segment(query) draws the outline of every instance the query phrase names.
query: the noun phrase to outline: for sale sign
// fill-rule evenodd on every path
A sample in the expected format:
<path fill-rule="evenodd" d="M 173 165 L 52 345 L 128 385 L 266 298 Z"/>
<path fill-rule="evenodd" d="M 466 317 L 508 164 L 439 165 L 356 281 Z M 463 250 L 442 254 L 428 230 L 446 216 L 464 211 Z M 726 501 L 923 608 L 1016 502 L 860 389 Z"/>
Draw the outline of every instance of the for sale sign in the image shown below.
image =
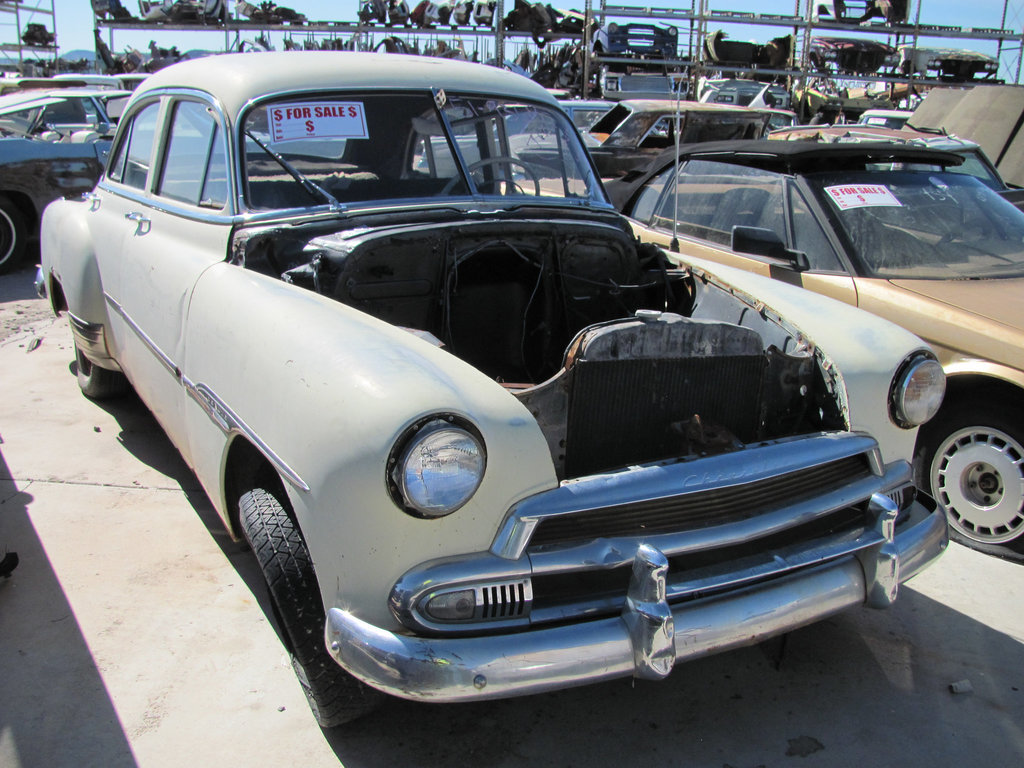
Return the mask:
<path fill-rule="evenodd" d="M 304 139 L 318 139 L 339 138 L 343 139 L 368 138 L 364 107 L 361 102 L 305 102 L 272 105 L 269 110 L 272 141 L 276 143 Z"/>
<path fill-rule="evenodd" d="M 879 206 L 896 207 L 901 207 L 901 203 L 886 186 L 874 184 L 844 184 L 825 188 L 826 192 L 841 211 L 855 208 Z"/>

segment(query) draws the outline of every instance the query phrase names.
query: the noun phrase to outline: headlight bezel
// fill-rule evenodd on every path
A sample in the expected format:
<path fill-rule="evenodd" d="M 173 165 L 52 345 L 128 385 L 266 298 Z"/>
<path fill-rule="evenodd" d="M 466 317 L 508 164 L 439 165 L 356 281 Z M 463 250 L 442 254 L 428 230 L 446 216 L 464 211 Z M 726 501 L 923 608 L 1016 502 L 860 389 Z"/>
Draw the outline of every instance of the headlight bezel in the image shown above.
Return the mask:
<path fill-rule="evenodd" d="M 466 505 L 478 490 L 486 473 L 487 455 L 485 443 L 479 430 L 465 418 L 453 413 L 434 413 L 419 419 L 403 431 L 396 441 L 389 454 L 385 479 L 389 494 L 396 505 L 405 513 L 421 519 L 436 519 L 446 517 Z M 418 451 L 430 441 L 436 442 L 443 433 L 451 433 L 453 440 L 467 440 L 475 449 L 479 458 L 478 468 L 469 476 L 471 480 L 451 503 L 432 504 L 409 484 L 407 470 L 410 460 L 415 460 Z"/>
<path fill-rule="evenodd" d="M 946 388 L 946 377 L 941 365 L 932 353 L 920 351 L 908 356 L 897 370 L 890 385 L 889 398 L 890 419 L 899 427 L 905 429 L 917 428 L 934 417 L 941 407 Z M 930 405 L 924 405 L 925 411 L 919 412 L 923 398 L 911 405 L 906 397 L 913 391 L 912 383 L 920 377 L 930 378 L 936 371 L 941 384 L 937 392 L 932 391 L 928 396 L 935 401 Z"/>

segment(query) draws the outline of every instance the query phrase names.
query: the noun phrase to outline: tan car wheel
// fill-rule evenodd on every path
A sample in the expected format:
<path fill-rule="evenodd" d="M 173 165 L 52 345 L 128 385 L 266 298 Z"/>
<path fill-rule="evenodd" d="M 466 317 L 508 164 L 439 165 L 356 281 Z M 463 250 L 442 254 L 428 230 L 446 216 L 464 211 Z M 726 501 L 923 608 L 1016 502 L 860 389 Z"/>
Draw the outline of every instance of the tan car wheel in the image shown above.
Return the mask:
<path fill-rule="evenodd" d="M 970 541 L 986 544 L 1005 544 L 1019 538 L 1024 532 L 1024 448 L 1021 440 L 1001 429 L 982 424 L 953 425 L 949 418 L 944 424 L 955 428 L 936 444 L 929 467 L 929 480 L 934 495 L 946 511 L 953 532 Z"/>

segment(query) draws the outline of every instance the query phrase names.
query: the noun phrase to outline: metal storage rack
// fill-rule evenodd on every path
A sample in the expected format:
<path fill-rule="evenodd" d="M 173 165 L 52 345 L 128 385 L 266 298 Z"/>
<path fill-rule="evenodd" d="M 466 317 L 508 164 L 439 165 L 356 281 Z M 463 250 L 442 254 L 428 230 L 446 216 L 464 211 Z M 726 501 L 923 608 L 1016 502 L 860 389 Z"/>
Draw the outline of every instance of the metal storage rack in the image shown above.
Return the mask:
<path fill-rule="evenodd" d="M 998 41 L 1001 50 L 1005 43 L 1015 44 L 1024 52 L 1024 32 L 1010 29 L 933 25 L 920 22 L 923 0 L 917 0 L 915 21 L 898 24 L 876 23 L 861 24 L 813 18 L 814 0 L 794 0 L 794 14 L 754 13 L 712 10 L 708 0 L 691 0 L 691 9 L 610 4 L 602 0 L 596 12 L 598 24 L 604 25 L 608 19 L 637 19 L 666 22 L 689 31 L 679 37 L 687 40 L 687 52 L 676 59 L 644 60 L 648 64 L 684 72 L 693 85 L 703 71 L 708 69 L 737 74 L 757 73 L 785 78 L 792 84 L 824 76 L 809 64 L 811 34 L 818 30 L 882 37 L 894 42 L 908 41 L 916 49 L 920 39 L 931 38 Z M 423 28 L 329 21 L 317 21 L 300 24 L 267 24 L 231 17 L 223 24 L 179 24 L 95 19 L 95 26 L 108 32 L 108 44 L 113 51 L 115 30 L 154 32 L 175 31 L 190 32 L 201 31 L 218 32 L 223 35 L 223 50 L 230 50 L 245 32 L 276 32 L 300 38 L 365 37 L 368 41 L 380 36 L 401 36 L 415 40 L 433 39 L 489 38 L 494 40 L 496 59 L 504 60 L 506 40 L 531 41 L 528 33 L 504 31 L 497 22 L 495 28 L 442 26 Z M 776 70 L 749 67 L 721 66 L 705 60 L 703 42 L 710 25 L 737 25 L 787 28 L 796 38 L 789 68 Z M 856 75 L 833 73 L 826 76 L 837 81 L 884 82 L 889 84 L 950 85 L 945 81 L 913 75 Z M 636 59 L 587 55 L 584 64 L 586 75 L 602 64 L 638 64 Z M 589 35 L 556 35 L 548 36 L 551 41 L 580 40 L 589 53 Z M 496 21 L 505 17 L 505 2 L 499 0 L 494 14 Z M 1020 82 L 1022 56 L 1018 58 L 1014 82 Z M 0 9 L 20 5 L 8 0 L 0 0 Z M 585 0 L 587 18 L 592 16 L 591 0 Z"/>
<path fill-rule="evenodd" d="M 689 68 L 691 79 L 696 79 L 703 68 L 740 74 L 756 71 L 749 67 L 735 67 L 710 64 L 705 60 L 703 42 L 710 25 L 738 25 L 788 28 L 797 37 L 791 69 L 783 70 L 756 69 L 757 73 L 797 79 L 803 79 L 823 76 L 811 67 L 809 60 L 810 40 L 814 30 L 823 30 L 886 37 L 891 40 L 909 40 L 915 49 L 922 38 L 965 39 L 998 41 L 1000 47 L 1007 42 L 1017 43 L 1024 50 L 1024 32 L 1000 28 L 968 28 L 920 23 L 923 0 L 918 0 L 915 21 L 900 24 L 840 22 L 813 18 L 813 0 L 806 3 L 806 8 L 801 12 L 802 0 L 795 0 L 793 15 L 766 13 L 743 13 L 710 9 L 708 0 L 691 0 L 691 10 L 645 6 L 611 5 L 602 0 L 599 18 L 602 24 L 605 18 L 658 20 L 672 23 L 677 26 L 688 25 L 690 29 L 688 54 L 676 61 L 665 61 L 665 65 Z M 835 80 L 874 81 L 899 84 L 950 85 L 947 81 L 910 75 L 906 77 L 890 75 L 852 75 L 837 73 L 828 76 Z M 1020 81 L 1020 60 L 1018 60 L 1015 82 Z M 622 60 L 602 59 L 608 63 Z"/>
<path fill-rule="evenodd" d="M 37 5 L 27 5 L 17 0 L 0 0 L 0 26 L 14 28 L 13 42 L 0 42 L 0 51 L 9 59 L 14 59 L 7 54 L 17 53 L 17 69 L 20 73 L 25 65 L 26 52 L 30 52 L 43 59 L 56 59 L 58 51 L 55 37 L 54 45 L 44 46 L 29 45 L 23 42 L 22 37 L 27 23 L 35 23 L 37 15 L 44 17 L 48 29 L 55 34 L 56 19 L 55 8 L 55 0 L 37 0 Z M 2 33 L 0 39 L 9 37 L 7 33 Z"/>

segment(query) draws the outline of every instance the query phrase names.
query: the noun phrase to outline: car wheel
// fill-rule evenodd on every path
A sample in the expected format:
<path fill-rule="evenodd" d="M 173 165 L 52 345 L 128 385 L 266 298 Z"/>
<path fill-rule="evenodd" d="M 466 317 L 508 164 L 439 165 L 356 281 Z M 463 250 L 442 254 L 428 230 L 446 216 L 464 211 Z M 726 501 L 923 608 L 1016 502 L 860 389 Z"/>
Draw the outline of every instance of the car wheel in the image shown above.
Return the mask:
<path fill-rule="evenodd" d="M 289 513 L 273 494 L 263 488 L 256 488 L 242 495 L 239 501 L 240 520 L 244 535 L 257 558 L 268 590 L 272 607 L 290 655 L 293 668 L 319 725 L 325 728 L 343 724 L 371 711 L 383 698 L 383 694 L 361 683 L 336 664 L 324 646 L 325 615 L 312 561 L 302 536 Z"/>
<path fill-rule="evenodd" d="M 1014 550 L 1024 547 L 1024 457 L 1024 420 L 1019 412 L 1007 409 L 1000 412 L 983 407 L 955 409 L 939 416 L 921 429 L 921 441 L 924 447 L 922 469 L 927 472 L 926 481 L 933 495 L 946 511 L 953 538 L 966 544 L 1005 545 L 1014 542 Z"/>
<path fill-rule="evenodd" d="M 75 349 L 75 355 L 78 384 L 83 394 L 92 399 L 100 400 L 119 396 L 125 394 L 129 388 L 129 383 L 123 373 L 103 368 L 92 363 L 76 344 Z"/>
<path fill-rule="evenodd" d="M 27 228 L 24 216 L 18 208 L 5 196 L 0 196 L 0 274 L 11 271 L 19 264 L 26 249 Z"/>

